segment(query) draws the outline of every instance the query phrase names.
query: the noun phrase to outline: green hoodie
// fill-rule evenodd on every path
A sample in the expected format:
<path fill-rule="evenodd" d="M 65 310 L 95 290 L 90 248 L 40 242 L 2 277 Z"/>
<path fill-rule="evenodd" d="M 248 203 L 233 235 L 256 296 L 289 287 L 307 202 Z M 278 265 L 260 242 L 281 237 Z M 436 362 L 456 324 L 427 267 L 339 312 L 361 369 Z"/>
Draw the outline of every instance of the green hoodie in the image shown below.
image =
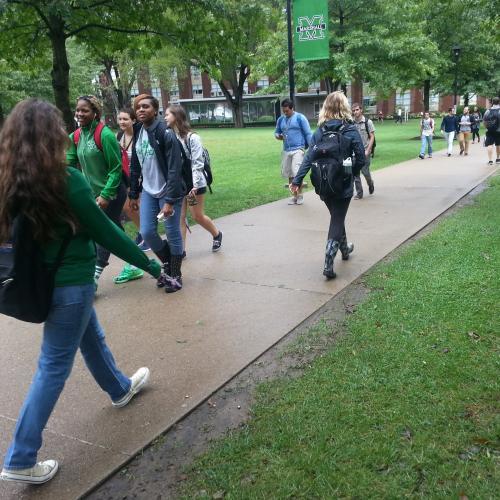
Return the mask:
<path fill-rule="evenodd" d="M 87 182 L 79 171 L 69 166 L 67 182 L 67 199 L 78 223 L 77 233 L 72 238 L 66 250 L 63 261 L 57 272 L 55 282 L 56 286 L 66 286 L 90 284 L 94 283 L 94 276 L 96 255 L 95 242 L 106 248 L 120 258 L 146 271 L 156 277 L 160 274 L 160 266 L 152 264 L 148 258 L 128 236 L 112 222 L 97 205 Z M 49 264 L 54 264 L 63 240 L 70 231 L 69 225 L 55 221 L 55 228 L 58 238 L 49 242 L 43 246 L 44 260 Z"/>
<path fill-rule="evenodd" d="M 70 134 L 71 145 L 66 156 L 68 165 L 74 167 L 80 167 L 91 188 L 95 198 L 99 196 L 108 200 L 115 200 L 122 178 L 122 166 L 120 149 L 116 138 L 112 131 L 108 127 L 104 127 L 101 134 L 102 152 L 96 145 L 94 139 L 94 132 L 98 122 L 94 120 L 89 126 L 82 127 L 80 137 L 76 147 L 73 137 L 74 133 Z"/>

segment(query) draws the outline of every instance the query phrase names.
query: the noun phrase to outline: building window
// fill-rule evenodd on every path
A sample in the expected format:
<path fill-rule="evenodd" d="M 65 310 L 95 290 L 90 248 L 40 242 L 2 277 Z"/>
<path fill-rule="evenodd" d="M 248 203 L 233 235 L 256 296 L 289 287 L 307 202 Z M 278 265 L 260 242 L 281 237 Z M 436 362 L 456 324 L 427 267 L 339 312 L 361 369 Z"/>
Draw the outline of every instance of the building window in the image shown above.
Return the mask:
<path fill-rule="evenodd" d="M 197 79 L 201 79 L 201 69 L 195 66 L 191 66 L 190 71 L 191 69 L 191 78 L 195 80 Z"/>
<path fill-rule="evenodd" d="M 202 96 L 203 94 L 203 89 L 201 84 L 193 84 L 192 87 L 193 98 L 195 96 Z"/>
<path fill-rule="evenodd" d="M 248 82 L 247 79 L 244 83 L 243 89 L 243 93 L 244 95 L 248 95 L 250 93 L 249 91 Z"/>
<path fill-rule="evenodd" d="M 308 88 L 308 92 L 315 92 L 320 89 L 320 83 L 321 82 L 317 81 L 309 84 Z"/>
<path fill-rule="evenodd" d="M 439 105 L 440 97 L 438 93 L 432 93 L 432 91 L 429 97 L 429 111 L 431 111 L 435 112 L 439 111 Z"/>
<path fill-rule="evenodd" d="M 411 101 L 411 93 L 408 89 L 408 91 L 397 91 L 396 93 L 396 97 L 395 102 L 396 108 L 401 108 L 405 111 L 409 112 L 410 111 Z"/>
<path fill-rule="evenodd" d="M 269 87 L 269 78 L 266 76 L 264 76 L 257 81 L 256 85 L 256 89 L 259 90 Z"/>
<path fill-rule="evenodd" d="M 211 97 L 221 97 L 224 95 L 218 83 L 213 79 L 211 79 Z"/>

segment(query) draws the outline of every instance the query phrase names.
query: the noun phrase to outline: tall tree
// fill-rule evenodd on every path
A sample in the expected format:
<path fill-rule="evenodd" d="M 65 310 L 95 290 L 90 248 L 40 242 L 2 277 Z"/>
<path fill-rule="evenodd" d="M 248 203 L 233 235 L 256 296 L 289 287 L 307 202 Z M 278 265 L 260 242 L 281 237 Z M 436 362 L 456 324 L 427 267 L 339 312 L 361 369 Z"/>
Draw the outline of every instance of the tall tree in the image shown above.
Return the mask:
<path fill-rule="evenodd" d="M 69 100 L 69 74 L 70 68 L 67 51 L 67 41 L 73 37 L 77 40 L 86 34 L 96 43 L 106 39 L 111 33 L 142 34 L 154 33 L 163 34 L 168 31 L 170 25 L 164 14 L 168 5 L 167 0 L 123 0 L 119 2 L 111 0 L 5 0 L 0 6 L 0 46 L 5 54 L 32 54 L 50 48 L 52 55 L 51 77 L 55 103 L 62 112 L 68 128 L 73 128 L 73 114 Z"/>
<path fill-rule="evenodd" d="M 330 55 L 329 59 L 296 64 L 296 78 L 298 87 L 305 86 L 312 81 L 325 80 L 329 92 L 341 88 L 345 88 L 346 84 L 357 79 L 368 81 L 371 87 L 381 95 L 388 95 L 399 87 L 407 88 L 417 81 L 422 81 L 423 77 L 435 68 L 437 48 L 436 44 L 426 36 L 422 29 L 425 21 L 417 16 L 417 2 L 413 0 L 394 0 L 390 3 L 383 0 L 329 0 L 329 27 Z M 276 91 L 286 85 L 287 58 L 286 40 L 283 14 L 281 22 L 281 29 L 276 31 L 272 40 L 258 52 L 259 73 L 267 73 L 278 77 L 275 87 Z"/>
<path fill-rule="evenodd" d="M 29 59 L 20 59 L 12 57 L 9 61 L 0 59 L 0 106 L 1 114 L 7 113 L 16 103 L 25 98 L 36 97 L 53 102 L 54 99 L 50 76 L 51 58 L 50 51 L 46 49 L 45 53 L 37 54 L 37 58 Z M 70 76 L 70 99 L 73 103 L 79 95 L 95 93 L 96 89 L 95 80 L 99 70 L 99 66 L 88 59 L 73 40 L 68 41 L 68 60 L 71 67 Z"/>
<path fill-rule="evenodd" d="M 190 10 L 179 16 L 179 22 L 186 27 L 191 24 L 190 20 L 194 17 L 199 19 L 196 29 L 187 31 L 183 44 L 183 49 L 190 60 L 217 81 L 233 114 L 235 127 L 240 128 L 244 126 L 243 109 L 243 99 L 245 83 L 248 79 L 255 52 L 268 34 L 266 27 L 266 17 L 269 13 L 272 2 L 261 0 L 249 0 L 243 2 L 239 0 L 210 1 L 210 7 L 202 6 Z"/>

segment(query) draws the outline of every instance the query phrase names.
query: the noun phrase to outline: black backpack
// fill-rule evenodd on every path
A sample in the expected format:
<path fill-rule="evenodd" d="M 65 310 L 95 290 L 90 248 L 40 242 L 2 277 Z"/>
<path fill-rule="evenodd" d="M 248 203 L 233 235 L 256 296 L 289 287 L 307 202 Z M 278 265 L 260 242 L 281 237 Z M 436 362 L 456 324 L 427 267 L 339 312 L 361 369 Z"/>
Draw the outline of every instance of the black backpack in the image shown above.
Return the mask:
<path fill-rule="evenodd" d="M 317 194 L 323 199 L 337 196 L 341 196 L 346 186 L 351 181 L 352 173 L 352 166 L 344 166 L 345 153 L 349 151 L 349 141 L 343 136 L 344 126 L 334 131 L 330 130 L 325 127 L 320 128 L 322 136 L 313 147 L 312 154 L 311 181 Z"/>
<path fill-rule="evenodd" d="M 493 132 L 497 131 L 499 127 L 500 117 L 500 109 L 490 109 L 488 113 L 484 119 L 484 121 L 486 128 L 489 132 Z"/>
<path fill-rule="evenodd" d="M 213 177 L 211 169 L 211 161 L 209 153 L 207 149 L 203 146 L 203 156 L 204 166 L 203 173 L 207 183 L 210 193 L 213 194 L 212 190 L 211 185 L 213 181 Z M 189 167 L 191 170 L 191 160 L 187 156 L 184 149 L 183 145 L 181 143 L 181 150 L 183 157 L 183 162 L 189 162 Z M 189 141 L 189 137 L 187 143 L 187 148 L 191 157 L 190 139 Z M 192 178 L 191 181 L 191 188 L 188 190 L 192 189 Z"/>
<path fill-rule="evenodd" d="M 11 239 L 8 243 L 0 245 L 0 313 L 7 315 L 26 322 L 41 323 L 47 319 L 51 306 L 54 287 L 55 275 L 62 261 L 68 245 L 72 237 L 71 233 L 63 242 L 53 265 L 49 267 L 44 261 L 40 245 L 34 240 L 30 221 L 25 217 L 19 214 L 14 220 Z"/>
<path fill-rule="evenodd" d="M 188 193 L 193 189 L 192 168 L 191 160 L 187 155 L 183 145 L 181 141 L 177 138 L 181 152 L 182 160 L 182 176 Z"/>

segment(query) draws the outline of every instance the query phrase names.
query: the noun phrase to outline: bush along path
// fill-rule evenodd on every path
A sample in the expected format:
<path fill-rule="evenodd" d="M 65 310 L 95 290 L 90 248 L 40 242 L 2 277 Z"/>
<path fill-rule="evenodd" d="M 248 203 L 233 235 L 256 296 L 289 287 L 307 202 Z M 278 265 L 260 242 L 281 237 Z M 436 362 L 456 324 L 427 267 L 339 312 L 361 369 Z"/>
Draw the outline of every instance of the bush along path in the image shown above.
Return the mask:
<path fill-rule="evenodd" d="M 186 498 L 392 498 L 415 497 L 438 498 L 494 498 L 500 489 L 498 462 L 500 458 L 498 397 L 499 393 L 498 361 L 500 322 L 498 311 L 500 296 L 500 178 L 496 177 L 474 203 L 439 223 L 430 234 L 399 251 L 391 261 L 377 265 L 366 277 L 366 283 L 372 290 L 367 299 L 345 322 L 345 332 L 328 352 L 315 360 L 300 378 L 276 380 L 259 386 L 251 418 L 244 428 L 215 443 L 209 452 L 195 461 L 186 473 L 182 494 Z M 336 334 L 321 327 L 322 335 Z"/>

